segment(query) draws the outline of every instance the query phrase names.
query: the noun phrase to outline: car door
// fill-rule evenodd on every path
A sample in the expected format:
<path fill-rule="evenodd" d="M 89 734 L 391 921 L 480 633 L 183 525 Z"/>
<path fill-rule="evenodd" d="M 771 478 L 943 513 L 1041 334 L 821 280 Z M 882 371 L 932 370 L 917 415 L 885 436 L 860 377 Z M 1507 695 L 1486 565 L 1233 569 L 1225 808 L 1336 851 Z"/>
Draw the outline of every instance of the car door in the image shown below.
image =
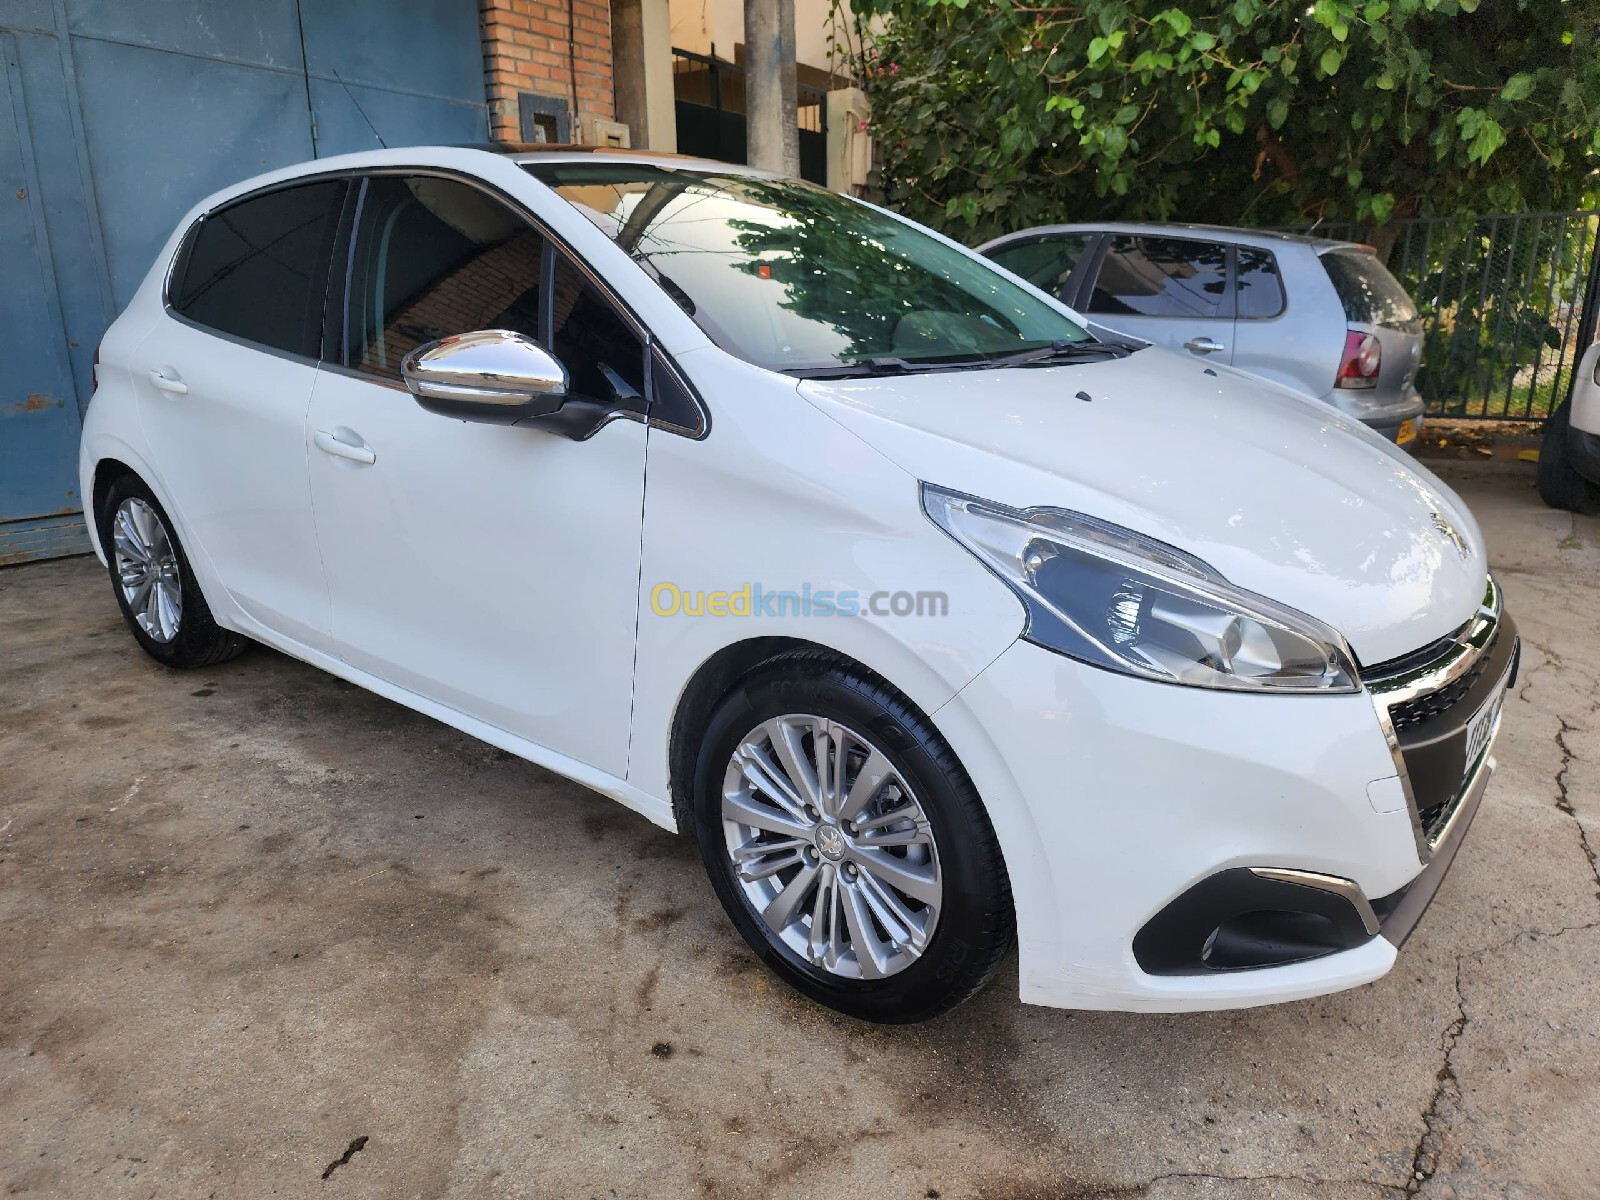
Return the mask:
<path fill-rule="evenodd" d="M 1331 387 L 1333 372 L 1329 368 L 1328 342 L 1342 348 L 1342 329 L 1335 316 L 1333 336 L 1329 336 L 1326 322 L 1315 319 L 1314 297 L 1297 294 L 1291 315 L 1282 267 L 1277 254 L 1264 247 L 1236 245 L 1233 277 L 1236 308 L 1232 365 L 1318 399 Z"/>
<path fill-rule="evenodd" d="M 443 336 L 490 328 L 516 331 L 553 350 L 571 374 L 570 394 L 642 414 L 647 351 L 642 332 L 585 271 L 501 199 L 460 178 L 383 173 L 365 180 L 351 242 L 339 357 L 319 374 L 312 397 L 307 446 L 317 526 L 329 577 L 334 643 L 349 664 L 470 716 L 615 775 L 625 774 L 636 624 L 647 426 L 640 420 L 616 418 L 581 443 L 544 429 L 483 424 L 436 415 L 418 406 L 401 381 L 398 364 L 408 350 Z"/>
<path fill-rule="evenodd" d="M 1082 311 L 1106 327 L 1214 362 L 1232 362 L 1233 297 L 1230 288 L 1230 248 L 1224 243 L 1204 239 L 1158 235 L 1115 233 L 1107 236 Z"/>
<path fill-rule="evenodd" d="M 343 179 L 322 179 L 253 194 L 209 213 L 189 232 L 169 279 L 166 316 L 144 338 L 134 355 L 140 414 L 168 497 L 191 534 L 190 556 L 204 555 L 232 599 L 250 616 L 272 630 L 317 648 L 325 647 L 329 628 L 328 590 L 314 524 L 305 450 L 305 419 L 317 373 L 330 255 L 348 185 Z"/>

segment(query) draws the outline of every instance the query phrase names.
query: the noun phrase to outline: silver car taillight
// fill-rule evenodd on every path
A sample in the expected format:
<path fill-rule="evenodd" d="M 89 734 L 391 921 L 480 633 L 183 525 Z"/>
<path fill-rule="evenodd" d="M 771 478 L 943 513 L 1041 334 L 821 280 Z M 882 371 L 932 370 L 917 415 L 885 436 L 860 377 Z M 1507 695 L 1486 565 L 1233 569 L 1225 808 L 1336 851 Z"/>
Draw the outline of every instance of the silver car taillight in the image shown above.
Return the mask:
<path fill-rule="evenodd" d="M 1370 389 L 1375 388 L 1381 365 L 1381 343 L 1375 335 L 1357 330 L 1348 330 L 1341 362 L 1336 376 L 1335 387 L 1350 389 Z"/>

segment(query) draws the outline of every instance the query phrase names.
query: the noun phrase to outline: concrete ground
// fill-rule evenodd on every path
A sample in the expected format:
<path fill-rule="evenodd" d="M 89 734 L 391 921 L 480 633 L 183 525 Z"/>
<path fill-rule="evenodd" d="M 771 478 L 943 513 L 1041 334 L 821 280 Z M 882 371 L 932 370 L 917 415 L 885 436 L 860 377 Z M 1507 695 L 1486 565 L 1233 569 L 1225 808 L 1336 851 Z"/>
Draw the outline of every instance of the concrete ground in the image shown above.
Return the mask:
<path fill-rule="evenodd" d="M 1527 650 L 1497 753 L 1502 768 L 1452 874 L 1394 971 L 1378 984 L 1324 999 L 1247 1012 L 1170 1017 L 1045 1011 L 1016 1002 L 1014 964 L 978 999 L 923 1028 L 875 1029 L 813 1007 L 767 977 L 723 918 L 690 844 L 565 781 L 263 648 L 214 670 L 176 675 L 147 661 L 125 631 L 100 568 L 89 558 L 0 571 L 0 1183 L 9 1195 L 72 1197 L 719 1197 L 1092 1198 L 1594 1197 L 1600 1194 L 1600 720 L 1600 523 L 1543 509 L 1520 466 L 1447 467 L 1480 517 Z"/>

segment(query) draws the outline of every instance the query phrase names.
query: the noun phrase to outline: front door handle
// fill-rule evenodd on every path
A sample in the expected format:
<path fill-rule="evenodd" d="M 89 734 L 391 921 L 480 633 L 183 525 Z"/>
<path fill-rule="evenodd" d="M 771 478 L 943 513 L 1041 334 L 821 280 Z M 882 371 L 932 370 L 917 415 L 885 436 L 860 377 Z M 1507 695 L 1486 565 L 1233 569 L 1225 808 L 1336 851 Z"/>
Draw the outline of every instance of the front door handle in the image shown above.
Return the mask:
<path fill-rule="evenodd" d="M 1195 354 L 1209 354 L 1224 351 L 1227 346 L 1208 337 L 1200 336 L 1192 339 L 1184 343 L 1184 348 Z"/>
<path fill-rule="evenodd" d="M 317 448 L 328 454 L 364 465 L 373 465 L 376 460 L 375 452 L 364 444 L 355 444 L 345 441 L 326 431 L 316 431 L 313 440 Z"/>
<path fill-rule="evenodd" d="M 148 373 L 150 381 L 159 390 L 175 395 L 186 395 L 189 391 L 188 385 L 170 368 L 165 370 L 157 369 L 151 369 Z"/>

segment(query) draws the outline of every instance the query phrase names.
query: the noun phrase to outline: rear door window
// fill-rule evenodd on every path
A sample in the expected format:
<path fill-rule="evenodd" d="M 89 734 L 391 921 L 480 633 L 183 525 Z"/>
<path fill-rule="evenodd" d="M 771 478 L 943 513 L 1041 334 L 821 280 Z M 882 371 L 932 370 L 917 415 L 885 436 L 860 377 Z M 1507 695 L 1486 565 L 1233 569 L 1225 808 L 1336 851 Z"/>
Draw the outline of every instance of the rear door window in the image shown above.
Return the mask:
<path fill-rule="evenodd" d="M 1269 319 L 1280 315 L 1286 307 L 1285 293 L 1275 256 L 1267 250 L 1248 246 L 1238 246 L 1236 250 L 1236 290 L 1237 318 L 1242 319 Z"/>
<path fill-rule="evenodd" d="M 329 255 L 347 185 L 344 180 L 325 180 L 276 190 L 247 198 L 206 216 L 190 238 L 168 292 L 171 309 L 196 324 L 273 349 L 312 358 L 319 357 Z"/>
<path fill-rule="evenodd" d="M 500 201 L 462 182 L 431 176 L 380 176 L 369 179 L 352 248 L 344 333 L 346 365 L 375 378 L 398 382 L 400 361 L 410 350 L 439 338 L 483 329 L 506 329 L 541 342 L 541 273 L 546 240 L 532 225 Z"/>
<path fill-rule="evenodd" d="M 1095 314 L 1212 319 L 1232 316 L 1227 309 L 1227 247 L 1220 243 L 1184 238 L 1115 235 L 1102 261 L 1087 309 Z"/>
<path fill-rule="evenodd" d="M 1404 328 L 1419 319 L 1418 311 L 1402 285 L 1372 253 L 1360 250 L 1332 250 L 1320 256 L 1322 263 L 1351 323 Z"/>
<path fill-rule="evenodd" d="M 1074 271 L 1094 236 L 1091 232 L 1053 235 L 1005 245 L 989 252 L 988 256 L 994 261 L 1044 291 L 1065 302 L 1071 303 L 1072 299 L 1069 289 Z"/>

